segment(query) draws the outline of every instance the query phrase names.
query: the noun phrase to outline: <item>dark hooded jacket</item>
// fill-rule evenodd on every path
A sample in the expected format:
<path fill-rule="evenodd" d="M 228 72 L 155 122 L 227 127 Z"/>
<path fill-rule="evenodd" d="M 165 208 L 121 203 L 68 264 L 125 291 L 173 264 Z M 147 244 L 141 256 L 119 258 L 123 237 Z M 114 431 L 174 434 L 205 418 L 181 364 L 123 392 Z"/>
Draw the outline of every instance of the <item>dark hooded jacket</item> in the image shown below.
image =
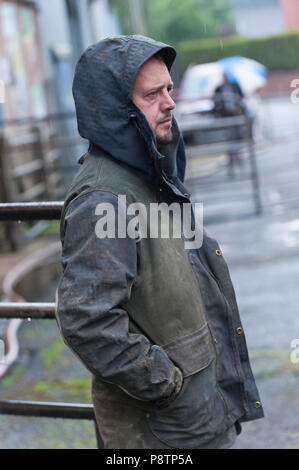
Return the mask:
<path fill-rule="evenodd" d="M 96 235 L 97 209 L 101 203 L 110 204 L 116 211 L 120 209 L 119 195 L 125 195 L 128 203 L 142 202 L 146 207 L 159 202 L 190 204 L 190 196 L 183 183 L 185 167 L 184 144 L 174 119 L 174 141 L 158 151 L 154 135 L 142 112 L 134 105 L 132 97 L 135 80 L 141 66 L 158 51 L 162 54 L 169 70 L 175 58 L 175 51 L 171 47 L 141 36 L 121 36 L 107 39 L 87 49 L 78 62 L 73 85 L 79 133 L 90 142 L 89 152 L 80 160 L 82 165 L 67 195 L 61 221 L 62 261 L 63 271 L 57 292 L 57 320 L 64 340 L 92 373 L 96 382 L 96 413 L 101 424 L 101 409 L 109 406 L 109 401 L 143 409 L 151 432 L 166 445 L 178 448 L 201 448 L 235 426 L 240 429 L 239 422 L 263 417 L 263 413 L 248 357 L 246 343 L 228 270 L 217 242 L 204 232 L 202 247 L 198 249 L 186 249 L 183 238 L 119 237 L 99 239 Z M 170 173 L 167 163 L 171 157 L 174 164 Z"/>

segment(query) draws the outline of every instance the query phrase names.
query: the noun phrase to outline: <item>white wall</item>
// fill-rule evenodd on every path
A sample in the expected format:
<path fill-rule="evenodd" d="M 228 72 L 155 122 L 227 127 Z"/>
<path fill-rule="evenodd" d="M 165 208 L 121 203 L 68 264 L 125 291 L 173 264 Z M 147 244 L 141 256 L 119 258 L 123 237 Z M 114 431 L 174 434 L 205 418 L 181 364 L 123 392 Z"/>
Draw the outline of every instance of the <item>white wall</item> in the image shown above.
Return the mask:
<path fill-rule="evenodd" d="M 58 44 L 66 44 L 70 45 L 70 34 L 65 2 L 60 0 L 38 0 L 37 3 L 39 7 L 39 16 L 40 30 L 44 48 L 46 52 L 45 57 L 48 73 L 50 73 L 51 65 L 51 61 L 49 55 L 49 51 Z"/>
<path fill-rule="evenodd" d="M 271 35 L 279 34 L 285 32 L 285 26 L 283 16 L 279 6 L 272 5 L 254 8 L 236 8 L 233 12 L 235 18 L 237 33 L 241 36 L 250 38 L 265 37 Z"/>
<path fill-rule="evenodd" d="M 113 13 L 110 8 L 109 0 L 90 0 L 90 20 L 92 32 L 92 37 L 94 42 L 96 42 L 107 37 L 120 34 L 120 30 L 119 25 L 117 19 Z"/>

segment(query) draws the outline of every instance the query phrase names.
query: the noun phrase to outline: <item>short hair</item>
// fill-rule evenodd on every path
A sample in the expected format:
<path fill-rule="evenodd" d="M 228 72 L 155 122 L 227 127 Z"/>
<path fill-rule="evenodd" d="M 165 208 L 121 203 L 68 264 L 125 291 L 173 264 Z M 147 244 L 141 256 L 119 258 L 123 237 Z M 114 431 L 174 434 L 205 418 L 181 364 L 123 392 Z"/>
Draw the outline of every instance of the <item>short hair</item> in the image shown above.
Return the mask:
<path fill-rule="evenodd" d="M 152 58 L 156 59 L 161 62 L 164 62 L 165 65 L 167 65 L 165 59 L 165 58 L 162 52 L 160 51 L 159 51 L 153 55 Z"/>

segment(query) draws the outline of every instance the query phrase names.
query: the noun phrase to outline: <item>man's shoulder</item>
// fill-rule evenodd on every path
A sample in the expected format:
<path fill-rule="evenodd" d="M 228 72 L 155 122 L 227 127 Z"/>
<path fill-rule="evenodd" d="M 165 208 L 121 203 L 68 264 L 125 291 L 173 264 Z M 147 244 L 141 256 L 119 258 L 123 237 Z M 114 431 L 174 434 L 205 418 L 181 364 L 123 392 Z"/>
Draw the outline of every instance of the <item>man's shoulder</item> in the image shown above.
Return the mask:
<path fill-rule="evenodd" d="M 141 194 L 152 190 L 152 184 L 143 179 L 141 175 L 128 165 L 124 164 L 105 154 L 95 155 L 87 152 L 81 160 L 81 167 L 78 171 L 67 193 L 65 200 L 65 207 L 69 205 L 73 200 L 88 193 L 96 191 L 101 191 L 113 194 L 117 196 L 124 194 L 128 196 L 131 201 L 136 200 Z"/>
<path fill-rule="evenodd" d="M 91 153 L 87 153 L 79 159 L 80 167 L 77 172 L 67 193 L 67 197 L 71 195 L 74 191 L 78 194 L 82 192 L 91 191 L 102 188 L 106 184 L 112 183 L 117 177 L 121 177 L 126 171 L 116 160 L 103 153 L 104 154 L 95 155 Z"/>

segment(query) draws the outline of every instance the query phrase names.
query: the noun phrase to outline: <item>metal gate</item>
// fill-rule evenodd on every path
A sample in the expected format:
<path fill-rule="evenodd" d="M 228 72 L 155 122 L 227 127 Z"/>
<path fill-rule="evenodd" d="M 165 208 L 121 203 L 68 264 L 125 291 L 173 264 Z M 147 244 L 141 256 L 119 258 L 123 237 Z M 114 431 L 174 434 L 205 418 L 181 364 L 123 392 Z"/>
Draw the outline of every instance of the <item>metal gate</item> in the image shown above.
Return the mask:
<path fill-rule="evenodd" d="M 95 419 L 93 405 L 89 404 L 58 403 L 48 402 L 17 401 L 0 401 L 0 414 L 19 416 L 41 417 L 83 420 L 93 420 L 94 422 L 98 448 L 103 448 L 103 442 L 99 433 Z M 0 204 L 0 221 L 18 221 L 55 220 L 60 219 L 63 202 L 44 202 L 40 203 L 14 203 Z M 0 302 L 0 319 L 55 319 L 55 303 L 42 303 Z"/>

